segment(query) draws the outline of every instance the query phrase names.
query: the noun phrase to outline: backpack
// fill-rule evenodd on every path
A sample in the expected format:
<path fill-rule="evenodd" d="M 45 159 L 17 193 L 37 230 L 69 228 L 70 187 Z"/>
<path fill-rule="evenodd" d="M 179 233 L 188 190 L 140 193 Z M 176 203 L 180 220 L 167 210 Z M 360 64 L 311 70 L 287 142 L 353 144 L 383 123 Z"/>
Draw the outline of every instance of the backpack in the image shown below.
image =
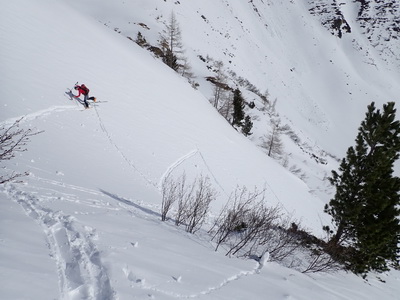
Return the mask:
<path fill-rule="evenodd" d="M 84 95 L 88 95 L 90 90 L 83 84 L 79 87 L 82 89 Z"/>

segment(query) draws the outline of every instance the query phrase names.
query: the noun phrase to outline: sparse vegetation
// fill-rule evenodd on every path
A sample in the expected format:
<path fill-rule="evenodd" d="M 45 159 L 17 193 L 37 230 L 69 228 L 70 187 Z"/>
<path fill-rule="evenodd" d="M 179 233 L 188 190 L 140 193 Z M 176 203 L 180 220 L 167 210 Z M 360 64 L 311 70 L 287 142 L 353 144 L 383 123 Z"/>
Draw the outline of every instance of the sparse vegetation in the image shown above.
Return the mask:
<path fill-rule="evenodd" d="M 284 127 L 280 125 L 280 120 L 272 119 L 271 122 L 271 130 L 265 137 L 263 141 L 262 146 L 267 151 L 267 155 L 276 159 L 280 158 L 283 152 L 283 146 L 280 135 L 284 131 Z"/>
<path fill-rule="evenodd" d="M 15 157 L 17 152 L 22 152 L 27 151 L 27 145 L 31 137 L 37 135 L 43 131 L 37 131 L 34 129 L 24 129 L 20 127 L 23 118 L 20 118 L 13 123 L 9 126 L 5 125 L 0 125 L 0 161 L 10 160 Z M 0 175 L 0 184 L 15 181 L 20 178 L 29 174 L 27 172 L 21 173 L 16 172 L 12 172 L 4 175 Z M 2 172 L 4 172 L 5 168 L 2 168 Z"/>
<path fill-rule="evenodd" d="M 161 215 L 163 221 L 167 220 L 167 215 L 174 203 L 177 203 L 177 207 L 175 217 L 175 223 L 177 226 L 184 225 L 187 232 L 194 233 L 200 229 L 208 213 L 210 204 L 216 197 L 216 193 L 211 185 L 208 177 L 201 176 L 195 179 L 192 184 L 187 184 L 186 175 L 184 174 L 176 180 L 169 178 L 163 181 L 162 192 L 162 204 Z"/>
<path fill-rule="evenodd" d="M 259 260 L 266 255 L 272 260 L 305 273 L 316 272 L 333 272 L 343 267 L 326 251 L 327 243 L 317 238 L 304 230 L 300 229 L 300 224 L 293 221 L 291 217 L 284 214 L 279 206 L 269 207 L 265 197 L 265 190 L 249 192 L 246 187 L 236 189 L 220 212 L 209 230 L 210 238 L 215 244 L 215 251 L 222 247 L 227 256 L 236 256 Z M 184 225 L 187 232 L 194 233 L 201 229 L 208 213 L 210 203 L 216 197 L 216 193 L 213 189 L 208 178 L 201 176 L 195 180 L 193 184 L 187 184 L 185 174 L 176 179 L 168 178 L 164 180 L 162 190 L 162 199 L 161 217 L 163 221 L 168 220 L 167 215 L 176 203 L 174 218 L 175 226 Z"/>

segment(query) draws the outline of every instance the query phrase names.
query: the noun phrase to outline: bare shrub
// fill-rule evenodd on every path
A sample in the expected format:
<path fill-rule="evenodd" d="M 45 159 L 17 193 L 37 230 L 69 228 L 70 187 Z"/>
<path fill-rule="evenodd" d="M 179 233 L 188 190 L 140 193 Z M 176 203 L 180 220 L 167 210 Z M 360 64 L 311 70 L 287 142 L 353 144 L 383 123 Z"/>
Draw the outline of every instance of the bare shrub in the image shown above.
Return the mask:
<path fill-rule="evenodd" d="M 308 266 L 302 271 L 302 273 L 306 273 L 329 272 L 336 272 L 344 268 L 343 267 L 340 263 L 339 263 L 321 248 L 317 248 L 315 249 L 311 249 L 307 257 Z"/>
<path fill-rule="evenodd" d="M 168 176 L 163 180 L 162 185 L 162 197 L 161 214 L 161 218 L 162 222 L 167 220 L 167 216 L 174 203 L 178 198 L 179 183 L 183 181 L 175 181 L 169 176 Z"/>
<path fill-rule="evenodd" d="M 268 232 L 261 243 L 264 247 L 265 251 L 269 252 L 271 261 L 282 262 L 293 256 L 301 245 L 299 239 L 289 229 L 291 222 L 293 225 L 291 216 L 281 216 L 278 222 L 278 226 Z"/>
<path fill-rule="evenodd" d="M 31 137 L 40 133 L 44 131 L 37 131 L 34 129 L 23 129 L 19 127 L 23 118 L 20 118 L 11 125 L 7 127 L 6 125 L 0 125 L 0 161 L 10 160 L 15 157 L 16 152 L 22 152 L 27 151 L 26 145 L 30 140 Z M 4 175 L 0 175 L 0 184 L 3 184 L 7 182 L 14 181 L 18 178 L 28 175 L 28 172 L 20 173 L 13 172 L 10 174 Z"/>
<path fill-rule="evenodd" d="M 188 199 L 187 203 L 185 221 L 186 219 L 186 231 L 190 233 L 194 233 L 200 229 L 204 221 L 209 210 L 210 203 L 216 198 L 216 192 L 211 185 L 208 177 L 199 176 L 201 178 L 196 179 L 194 184 L 195 190 Z M 193 189 L 190 190 L 193 191 Z"/>
<path fill-rule="evenodd" d="M 301 260 L 295 267 L 292 262 L 289 267 L 293 267 L 300 271 L 304 273 L 329 272 L 335 272 L 341 269 L 343 269 L 343 265 L 336 261 L 334 257 L 329 254 L 329 244 L 323 239 L 318 238 L 313 235 L 305 230 L 300 228 L 298 224 L 292 223 L 288 231 L 292 235 L 296 238 L 298 243 L 300 246 L 294 254 L 293 252 L 293 256 L 301 256 Z M 292 261 L 296 260 L 292 256 Z M 327 232 L 329 235 L 329 230 Z"/>
<path fill-rule="evenodd" d="M 239 191 L 239 189 L 236 189 L 234 194 L 230 198 L 226 204 L 221 211 L 213 226 L 209 231 L 209 233 L 213 233 L 212 240 L 216 241 L 217 245 L 215 250 L 217 251 L 219 246 L 223 243 L 227 241 L 228 237 L 232 234 L 240 231 L 246 228 L 245 219 L 245 215 L 251 208 L 252 202 L 254 199 L 254 195 L 248 195 L 247 190 L 244 188 Z"/>
<path fill-rule="evenodd" d="M 277 207 L 271 208 L 266 206 L 265 201 L 265 195 L 264 191 L 258 192 L 257 190 L 250 192 L 244 187 L 241 189 L 237 189 L 221 212 L 216 220 L 214 225 L 209 232 L 213 234 L 212 239 L 217 243 L 215 251 L 221 244 L 225 244 L 228 248 L 226 255 L 235 255 L 239 254 L 245 256 L 250 256 L 259 251 L 259 247 L 263 245 L 270 234 L 271 230 L 278 226 L 278 222 L 280 215 L 280 209 Z"/>
<path fill-rule="evenodd" d="M 278 222 L 280 214 L 280 210 L 279 207 L 267 207 L 263 200 L 262 200 L 254 204 L 246 217 L 246 224 L 248 224 L 246 230 L 240 233 L 238 242 L 231 244 L 231 248 L 227 255 L 233 254 L 234 255 L 238 253 L 238 251 L 242 251 L 242 256 L 249 256 L 247 257 L 255 256 L 259 257 L 268 250 L 263 246 L 267 240 L 269 240 L 271 231 L 278 226 Z M 259 254 L 261 250 L 262 254 Z"/>
<path fill-rule="evenodd" d="M 186 183 L 186 177 L 184 174 L 179 181 L 177 192 L 178 204 L 178 206 L 175 218 L 175 224 L 178 226 L 187 222 L 187 217 L 189 213 L 190 209 L 190 199 L 191 199 L 194 192 L 195 186 L 196 185 L 189 185 L 189 187 Z"/>
<path fill-rule="evenodd" d="M 210 204 L 216 197 L 216 192 L 212 187 L 209 178 L 201 176 L 194 180 L 193 184 L 187 184 L 185 173 L 176 180 L 172 178 L 168 177 L 163 181 L 162 188 L 162 200 L 161 217 L 164 222 L 167 218 L 167 215 L 176 201 L 177 203 L 177 208 L 175 216 L 175 223 L 177 226 L 181 225 L 185 225 L 185 230 L 190 233 L 194 233 L 200 229 L 208 213 Z"/>
<path fill-rule="evenodd" d="M 244 187 L 240 189 L 238 187 L 232 196 L 229 199 L 227 203 L 221 210 L 212 227 L 209 231 L 212 239 L 216 244 L 216 252 L 222 244 L 227 250 L 226 255 L 233 255 L 254 258 L 258 261 L 267 254 L 270 260 L 280 263 L 288 267 L 297 269 L 302 272 L 306 273 L 313 272 L 329 272 L 336 271 L 341 268 L 324 250 L 325 242 L 300 228 L 299 222 L 294 222 L 291 216 L 284 215 L 280 206 L 268 207 L 265 200 L 265 190 L 260 192 L 256 191 L 250 192 Z"/>

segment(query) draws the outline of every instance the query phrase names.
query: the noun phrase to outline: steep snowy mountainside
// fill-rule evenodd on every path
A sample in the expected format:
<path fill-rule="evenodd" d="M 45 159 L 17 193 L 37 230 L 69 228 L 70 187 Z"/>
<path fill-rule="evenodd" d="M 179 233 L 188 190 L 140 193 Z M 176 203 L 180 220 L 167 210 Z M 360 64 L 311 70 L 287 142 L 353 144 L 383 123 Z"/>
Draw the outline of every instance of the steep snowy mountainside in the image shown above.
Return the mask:
<path fill-rule="evenodd" d="M 112 186 L 116 184 L 107 176 L 93 176 L 93 172 L 100 175 L 103 168 L 108 169 L 112 178 L 117 178 L 121 186 L 118 193 L 128 195 L 132 193 L 132 185 L 145 186 L 135 192 L 135 197 L 156 204 L 160 203 L 159 186 L 166 175 L 179 176 L 184 171 L 191 177 L 202 174 L 213 179 L 221 200 L 214 205 L 220 207 L 237 185 L 263 188 L 266 184 L 272 205 L 280 202 L 289 213 L 294 211 L 297 218 L 306 218 L 310 223 L 307 227 L 320 229 L 323 201 L 310 194 L 307 186 L 300 180 L 286 171 L 230 126 L 209 104 L 202 94 L 191 87 L 187 82 L 134 43 L 104 26 L 95 19 L 89 18 L 81 10 L 69 9 L 65 2 L 50 3 L 46 0 L 42 0 L 32 7 L 35 18 L 17 13 L 21 4 L 9 4 L 14 13 L 3 13 L 3 35 L 6 39 L 2 50 L 3 64 L 6 76 L 2 78 L 2 99 L 5 99 L 1 113 L 2 120 L 9 122 L 25 115 L 27 125 L 42 128 L 48 115 L 55 124 L 31 143 L 33 150 L 24 153 L 23 164 L 19 163 L 17 169 L 35 168 L 36 176 L 46 177 L 48 171 L 65 175 L 61 177 L 77 185 L 82 181 L 91 187 Z M 77 80 L 85 83 L 90 87 L 92 95 L 103 101 L 95 111 L 75 113 L 80 108 L 63 93 Z M 103 159 L 112 148 L 118 150 L 111 155 L 125 167 L 120 170 L 113 169 L 114 160 Z M 65 172 L 73 156 L 77 166 L 86 166 L 85 160 L 91 160 L 93 167 L 75 168 Z M 299 189 L 296 201 L 292 200 L 292 192 L 281 188 L 283 182 L 291 186 L 292 191 Z M 309 201 L 317 203 L 315 210 L 303 205 Z M 69 149 L 66 160 L 60 159 L 63 149 Z M 47 14 L 50 8 L 55 12 L 51 15 Z M 35 166 L 43 162 L 47 167 Z M 87 133 L 93 138 L 85 138 Z M 42 147 L 46 149 L 46 154 L 42 152 Z M 35 156 L 42 157 L 40 162 Z M 53 119 L 55 115 L 60 119 Z M 66 48 L 69 54 L 65 55 Z"/>
<path fill-rule="evenodd" d="M 160 34 L 165 28 L 171 12 L 175 13 L 181 28 L 183 44 L 190 63 L 200 85 L 199 89 L 208 99 L 212 98 L 212 85 L 204 80 L 205 77 L 215 75 L 206 63 L 202 62 L 200 58 L 210 57 L 223 62 L 226 70 L 247 80 L 262 93 L 268 90 L 271 102 L 277 98 L 277 109 L 282 118 L 293 127 L 299 135 L 304 135 L 311 145 L 319 146 L 328 152 L 339 157 L 343 156 L 348 146 L 352 144 L 367 105 L 373 100 L 380 104 L 395 100 L 400 92 L 397 82 L 400 80 L 399 69 L 388 65 L 384 60 L 391 59 L 372 46 L 361 29 L 357 30 L 355 17 L 359 7 L 358 3 L 333 1 L 336 6 L 330 11 L 321 10 L 321 16 L 311 14 L 310 10 L 318 5 L 331 6 L 329 1 L 231 1 L 224 0 L 183 1 L 114 1 L 111 6 L 110 1 L 97 1 L 95 6 L 92 1 L 67 1 L 111 29 L 133 39 L 140 31 L 151 45 L 157 46 Z M 330 20 L 335 12 L 339 12 L 353 30 L 339 38 L 320 24 L 328 13 Z M 237 80 L 231 78 L 230 86 L 245 89 Z"/>
<path fill-rule="evenodd" d="M 359 48 L 360 43 L 359 39 L 363 40 L 369 44 L 364 50 L 362 54 L 368 56 L 368 48 L 375 49 L 381 56 L 382 60 L 386 62 L 388 69 L 397 70 L 400 68 L 400 3 L 396 0 L 379 1 L 375 0 L 357 0 L 347 4 L 345 1 L 329 0 L 309 0 L 310 12 L 320 18 L 322 24 L 332 33 L 340 37 L 353 31 L 359 31 L 363 34 L 357 37 L 353 37 L 353 42 L 355 47 Z M 350 6 L 352 13 L 348 14 Z"/>
<path fill-rule="evenodd" d="M 292 1 L 158 0 L 34 0 L 0 1 L 0 125 L 8 125 L 22 116 L 21 128 L 44 130 L 27 144 L 28 150 L 1 164 L 1 172 L 29 172 L 23 183 L 0 185 L 0 299 L 119 299 L 158 299 L 167 300 L 187 298 L 228 300 L 235 299 L 372 299 L 398 299 L 399 285 L 398 271 L 372 276 L 366 281 L 349 273 L 307 275 L 267 260 L 267 254 L 261 261 L 225 256 L 225 249 L 216 250 L 207 233 L 189 234 L 171 221 L 160 222 L 161 184 L 166 176 L 177 177 L 185 172 L 189 180 L 201 174 L 209 177 L 219 196 L 212 204 L 210 217 L 215 216 L 237 186 L 265 188 L 265 199 L 268 205 L 279 204 L 285 216 L 292 215 L 317 236 L 330 219 L 322 211 L 327 196 L 322 178 L 337 164 L 327 155 L 317 164 L 305 159 L 305 153 L 310 157 L 323 146 L 340 153 L 348 144 L 336 138 L 342 134 L 354 137 L 355 127 L 363 116 L 366 103 L 355 97 L 339 109 L 336 102 L 328 102 L 342 93 L 339 88 L 347 85 L 341 74 L 348 71 L 348 83 L 369 93 L 376 92 L 383 99 L 397 90 L 387 85 L 385 74 L 363 78 L 363 71 L 370 71 L 370 66 L 351 61 L 337 39 L 320 26 L 319 19 L 310 19 L 306 3 Z M 262 110 L 259 95 L 249 90 L 242 91 L 248 100 L 255 100 L 257 108 L 250 112 L 257 123 L 252 142 L 234 129 L 208 103 L 213 86 L 203 78 L 214 74 L 199 56 L 223 60 L 227 69 L 246 79 L 261 90 L 268 89 L 272 99 L 278 98 L 277 111 L 307 145 L 296 145 L 285 135 L 285 149 L 296 163 L 301 162 L 310 179 L 306 184 L 254 146 L 268 125 L 269 115 Z M 200 85 L 197 90 L 148 52 L 126 38 L 140 31 L 155 45 L 173 9 L 182 27 L 184 44 Z M 65 93 L 76 81 L 87 84 L 99 101 L 88 110 Z M 234 85 L 240 82 L 232 76 L 228 83 Z M 333 87 L 322 79 L 329 79 L 337 84 Z M 293 264 L 304 263 L 296 256 Z"/>
<path fill-rule="evenodd" d="M 373 46 L 381 52 L 384 59 L 389 64 L 393 63 L 393 68 L 399 70 L 400 66 L 400 2 L 395 0 L 381 1 L 374 0 L 376 1 L 357 0 L 362 4 L 358 16 L 358 20 L 364 31 L 364 33 Z"/>

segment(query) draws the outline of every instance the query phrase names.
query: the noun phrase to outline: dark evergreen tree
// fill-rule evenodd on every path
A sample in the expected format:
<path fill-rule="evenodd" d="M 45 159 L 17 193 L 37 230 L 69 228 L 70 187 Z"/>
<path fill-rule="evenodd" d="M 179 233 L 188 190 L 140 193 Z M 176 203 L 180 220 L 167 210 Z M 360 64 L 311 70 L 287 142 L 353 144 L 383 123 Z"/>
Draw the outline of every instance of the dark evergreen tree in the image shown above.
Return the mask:
<path fill-rule="evenodd" d="M 165 51 L 163 59 L 163 62 L 175 71 L 178 71 L 179 67 L 179 65 L 177 61 L 178 60 L 176 55 L 169 49 L 167 48 Z"/>
<path fill-rule="evenodd" d="M 333 171 L 330 180 L 332 184 L 336 186 L 336 194 L 324 210 L 332 216 L 337 229 L 336 233 L 329 243 L 329 251 L 345 264 L 351 270 L 356 273 L 365 274 L 370 270 L 383 271 L 387 270 L 389 262 L 399 265 L 400 219 L 400 178 L 393 176 L 393 169 L 395 161 L 399 158 L 400 146 L 400 122 L 395 120 L 395 103 L 391 102 L 383 106 L 383 112 L 377 110 L 373 102 L 368 107 L 365 120 L 361 124 L 356 140 L 356 146 L 348 149 L 346 157 L 342 161 L 338 172 Z"/>
<path fill-rule="evenodd" d="M 234 92 L 233 103 L 232 125 L 242 126 L 242 122 L 244 118 L 245 114 L 244 113 L 244 100 L 239 89 L 236 89 Z"/>
<path fill-rule="evenodd" d="M 253 126 L 253 122 L 252 122 L 250 117 L 248 114 L 245 118 L 244 124 L 242 128 L 242 133 L 246 136 L 252 135 L 251 130 Z"/>

